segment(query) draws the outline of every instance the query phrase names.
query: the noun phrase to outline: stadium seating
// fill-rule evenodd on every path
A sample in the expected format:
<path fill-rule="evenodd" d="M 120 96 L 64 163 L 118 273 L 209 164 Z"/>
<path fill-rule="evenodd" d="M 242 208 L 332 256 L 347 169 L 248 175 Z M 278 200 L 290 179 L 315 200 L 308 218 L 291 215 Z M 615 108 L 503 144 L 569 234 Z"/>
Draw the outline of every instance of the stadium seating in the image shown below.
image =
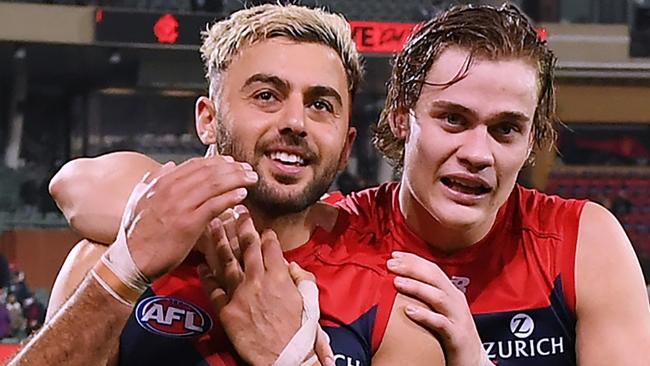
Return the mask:
<path fill-rule="evenodd" d="M 646 171 L 637 169 L 622 169 L 615 170 L 610 169 L 601 171 L 589 170 L 585 171 L 575 170 L 563 170 L 551 174 L 546 190 L 549 193 L 565 197 L 572 197 L 592 200 L 600 203 L 609 208 L 617 217 L 623 225 L 638 254 L 650 259 L 650 170 Z"/>

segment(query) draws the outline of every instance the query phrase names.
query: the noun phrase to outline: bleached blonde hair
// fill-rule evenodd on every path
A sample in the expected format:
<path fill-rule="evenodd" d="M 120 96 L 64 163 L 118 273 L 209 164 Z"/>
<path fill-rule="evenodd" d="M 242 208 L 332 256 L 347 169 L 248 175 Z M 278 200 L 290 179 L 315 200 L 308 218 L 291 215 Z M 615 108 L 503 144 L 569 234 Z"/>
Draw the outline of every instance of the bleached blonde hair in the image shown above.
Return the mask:
<path fill-rule="evenodd" d="M 294 5 L 266 4 L 238 11 L 232 14 L 227 18 L 215 23 L 202 33 L 203 42 L 200 51 L 206 70 L 206 78 L 209 84 L 209 91 L 212 98 L 219 96 L 219 80 L 221 75 L 229 66 L 233 58 L 244 48 L 271 38 L 282 37 L 298 42 L 322 44 L 335 50 L 341 59 L 346 72 L 350 96 L 354 96 L 363 73 L 362 62 L 353 40 L 349 23 L 340 15 L 327 12 L 321 9 L 315 9 Z"/>

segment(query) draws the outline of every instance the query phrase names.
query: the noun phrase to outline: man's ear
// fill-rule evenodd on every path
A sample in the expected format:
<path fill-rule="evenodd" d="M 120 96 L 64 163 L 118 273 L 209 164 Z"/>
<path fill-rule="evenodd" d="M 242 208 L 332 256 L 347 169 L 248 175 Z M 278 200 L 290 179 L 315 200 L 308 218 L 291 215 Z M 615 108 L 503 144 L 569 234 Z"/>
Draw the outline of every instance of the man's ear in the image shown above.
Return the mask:
<path fill-rule="evenodd" d="M 197 134 L 204 145 L 210 145 L 216 143 L 217 139 L 216 112 L 214 102 L 205 96 L 202 96 L 197 99 L 195 106 L 195 125 Z"/>
<path fill-rule="evenodd" d="M 392 113 L 389 117 L 389 124 L 392 132 L 395 137 L 399 140 L 403 140 L 408 137 L 409 127 L 409 113 Z"/>
<path fill-rule="evenodd" d="M 346 169 L 352 151 L 352 147 L 357 135 L 357 131 L 355 127 L 350 127 L 347 134 L 345 143 L 339 164 L 338 169 L 340 172 Z"/>

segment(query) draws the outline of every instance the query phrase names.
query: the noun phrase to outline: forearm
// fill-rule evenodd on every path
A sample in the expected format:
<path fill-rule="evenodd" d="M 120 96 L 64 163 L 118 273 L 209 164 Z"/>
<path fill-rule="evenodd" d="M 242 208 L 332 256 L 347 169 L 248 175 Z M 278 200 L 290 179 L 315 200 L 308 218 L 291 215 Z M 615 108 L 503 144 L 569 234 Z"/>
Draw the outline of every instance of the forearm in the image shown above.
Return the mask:
<path fill-rule="evenodd" d="M 8 364 L 9 366 L 32 365 L 105 365 L 119 340 L 119 336 L 131 312 L 131 307 L 120 303 L 101 287 L 92 276 L 88 275 L 74 294 L 66 303 L 61 311 L 34 336 L 30 339 L 14 358 Z"/>
<path fill-rule="evenodd" d="M 67 300 L 71 297 L 82 282 L 90 270 L 97 262 L 102 255 L 107 250 L 107 246 L 94 243 L 87 240 L 83 240 L 75 245 L 68 255 L 57 276 L 51 291 L 47 308 L 46 318 L 46 322 L 50 321 L 56 312 L 63 307 Z"/>
<path fill-rule="evenodd" d="M 133 188 L 142 178 L 145 173 L 155 171 L 161 166 L 157 162 L 143 155 L 131 152 L 117 152 L 94 158 L 84 158 L 72 160 L 62 167 L 52 179 L 49 186 L 50 193 L 72 227 L 84 237 L 100 243 L 111 243 L 115 238 L 124 207 Z"/>

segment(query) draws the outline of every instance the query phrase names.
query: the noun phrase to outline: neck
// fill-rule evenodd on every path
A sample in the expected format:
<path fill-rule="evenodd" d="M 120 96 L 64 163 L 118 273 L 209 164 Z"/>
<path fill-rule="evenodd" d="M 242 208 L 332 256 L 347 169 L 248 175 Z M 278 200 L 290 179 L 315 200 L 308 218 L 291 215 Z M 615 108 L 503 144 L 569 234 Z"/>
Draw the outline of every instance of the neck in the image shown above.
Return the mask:
<path fill-rule="evenodd" d="M 336 214 L 332 215 L 332 213 L 339 212 L 332 206 L 318 202 L 301 212 L 279 216 L 272 216 L 251 204 L 247 204 L 256 229 L 261 233 L 265 230 L 273 230 L 277 235 L 283 251 L 287 251 L 301 246 L 307 242 L 318 225 L 329 231 L 332 229 L 336 220 Z"/>
<path fill-rule="evenodd" d="M 400 186 L 399 199 L 399 207 L 410 230 L 423 240 L 431 247 L 441 252 L 450 254 L 473 245 L 477 243 L 487 235 L 492 227 L 496 219 L 496 214 L 489 219 L 472 225 L 455 226 L 446 224 L 437 218 L 421 204 L 413 195 L 403 179 Z"/>

